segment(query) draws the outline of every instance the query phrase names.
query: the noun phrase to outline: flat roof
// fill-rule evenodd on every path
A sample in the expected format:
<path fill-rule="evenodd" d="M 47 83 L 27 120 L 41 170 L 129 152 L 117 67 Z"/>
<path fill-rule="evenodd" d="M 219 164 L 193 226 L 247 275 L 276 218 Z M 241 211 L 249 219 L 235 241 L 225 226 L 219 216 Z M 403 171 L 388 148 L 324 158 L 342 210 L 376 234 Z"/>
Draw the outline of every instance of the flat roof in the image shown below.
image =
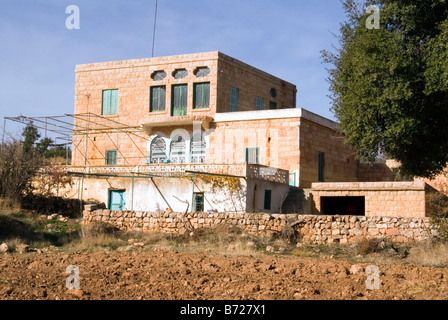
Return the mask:
<path fill-rule="evenodd" d="M 302 108 L 290 108 L 288 109 L 262 110 L 240 112 L 236 112 L 216 113 L 214 116 L 214 122 L 230 122 L 241 121 L 262 120 L 266 120 L 288 118 L 303 118 L 318 124 L 332 129 L 340 132 L 340 127 L 338 123 L 322 116 L 321 116 Z"/>

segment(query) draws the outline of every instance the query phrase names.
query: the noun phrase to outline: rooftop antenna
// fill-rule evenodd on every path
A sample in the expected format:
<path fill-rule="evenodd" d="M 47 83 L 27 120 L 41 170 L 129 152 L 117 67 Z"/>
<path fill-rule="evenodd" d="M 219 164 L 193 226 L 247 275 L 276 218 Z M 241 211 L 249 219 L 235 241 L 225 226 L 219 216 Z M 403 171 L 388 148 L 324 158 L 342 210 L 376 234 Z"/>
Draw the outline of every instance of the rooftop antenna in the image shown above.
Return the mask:
<path fill-rule="evenodd" d="M 152 52 L 152 57 L 154 57 L 154 53 L 155 37 L 156 29 L 157 13 L 157 5 L 158 1 L 156 0 L 155 3 L 155 11 L 154 22 L 153 35 Z"/>

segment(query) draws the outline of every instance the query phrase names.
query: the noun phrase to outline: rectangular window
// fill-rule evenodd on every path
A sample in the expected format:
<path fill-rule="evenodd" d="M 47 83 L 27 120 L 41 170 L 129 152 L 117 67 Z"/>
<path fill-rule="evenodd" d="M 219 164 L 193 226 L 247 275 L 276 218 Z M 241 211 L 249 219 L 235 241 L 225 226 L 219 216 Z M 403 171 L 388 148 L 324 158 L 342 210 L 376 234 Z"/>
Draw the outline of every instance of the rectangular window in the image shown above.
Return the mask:
<path fill-rule="evenodd" d="M 239 110 L 239 89 L 232 87 L 230 89 L 230 112 L 235 112 Z"/>
<path fill-rule="evenodd" d="M 321 152 L 319 152 L 318 157 L 318 181 L 320 182 L 324 182 L 324 176 L 325 158 L 325 153 Z"/>
<path fill-rule="evenodd" d="M 194 201 L 193 206 L 194 212 L 204 212 L 204 193 L 194 193 Z"/>
<path fill-rule="evenodd" d="M 181 84 L 183 85 L 173 85 L 172 88 L 172 100 L 171 104 L 172 106 L 171 115 L 174 116 L 186 116 L 187 114 L 187 106 L 188 92 L 188 88 L 186 84 Z"/>
<path fill-rule="evenodd" d="M 150 88 L 150 112 L 165 111 L 166 93 L 166 87 L 164 86 L 154 86 Z"/>
<path fill-rule="evenodd" d="M 264 110 L 264 99 L 260 97 L 257 96 L 256 99 L 256 110 Z"/>
<path fill-rule="evenodd" d="M 210 106 L 210 83 L 195 83 L 194 86 L 194 100 L 193 109 L 209 108 Z"/>
<path fill-rule="evenodd" d="M 265 190 L 264 205 L 264 210 L 271 210 L 271 203 L 272 191 L 270 190 Z"/>
<path fill-rule="evenodd" d="M 116 165 L 117 163 L 117 150 L 107 150 L 106 153 L 105 158 L 106 156 L 106 165 Z"/>
<path fill-rule="evenodd" d="M 118 93 L 118 89 L 115 89 L 111 90 L 103 90 L 102 95 L 102 115 L 113 115 L 118 114 L 118 101 L 119 97 Z"/>
<path fill-rule="evenodd" d="M 246 154 L 245 161 L 249 164 L 260 164 L 260 148 L 258 147 L 248 147 L 250 148 L 246 148 Z"/>
<path fill-rule="evenodd" d="M 270 109 L 277 109 L 277 103 L 270 101 Z"/>

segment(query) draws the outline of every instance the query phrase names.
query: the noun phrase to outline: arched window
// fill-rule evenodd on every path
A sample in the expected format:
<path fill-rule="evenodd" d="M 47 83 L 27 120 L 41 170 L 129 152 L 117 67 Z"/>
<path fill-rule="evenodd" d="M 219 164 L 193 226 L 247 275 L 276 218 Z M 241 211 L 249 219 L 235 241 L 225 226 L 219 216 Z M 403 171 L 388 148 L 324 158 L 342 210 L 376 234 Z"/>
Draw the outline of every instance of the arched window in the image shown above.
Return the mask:
<path fill-rule="evenodd" d="M 206 143 L 201 133 L 195 133 L 191 141 L 190 155 L 191 163 L 205 163 L 206 161 Z"/>
<path fill-rule="evenodd" d="M 172 140 L 171 144 L 170 153 L 170 159 L 172 163 L 186 163 L 186 142 L 182 136 L 180 135 L 176 135 Z"/>
<path fill-rule="evenodd" d="M 153 163 L 162 163 L 167 159 L 166 150 L 166 143 L 164 139 L 159 136 L 158 136 L 152 141 L 150 149 L 150 162 Z"/>

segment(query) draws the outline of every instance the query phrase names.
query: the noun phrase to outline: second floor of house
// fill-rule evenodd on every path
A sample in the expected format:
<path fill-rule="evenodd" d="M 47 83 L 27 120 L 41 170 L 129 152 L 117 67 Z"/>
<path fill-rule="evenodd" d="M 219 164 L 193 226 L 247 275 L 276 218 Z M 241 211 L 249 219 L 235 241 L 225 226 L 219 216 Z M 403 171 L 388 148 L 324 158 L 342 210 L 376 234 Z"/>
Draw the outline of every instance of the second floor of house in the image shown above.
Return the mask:
<path fill-rule="evenodd" d="M 294 85 L 219 52 L 208 52 L 195 54 L 108 62 L 79 65 L 76 67 L 75 114 L 93 113 L 132 126 L 138 126 L 144 123 L 157 122 L 168 117 L 203 116 L 213 117 L 216 113 L 295 108 L 297 91 Z"/>

